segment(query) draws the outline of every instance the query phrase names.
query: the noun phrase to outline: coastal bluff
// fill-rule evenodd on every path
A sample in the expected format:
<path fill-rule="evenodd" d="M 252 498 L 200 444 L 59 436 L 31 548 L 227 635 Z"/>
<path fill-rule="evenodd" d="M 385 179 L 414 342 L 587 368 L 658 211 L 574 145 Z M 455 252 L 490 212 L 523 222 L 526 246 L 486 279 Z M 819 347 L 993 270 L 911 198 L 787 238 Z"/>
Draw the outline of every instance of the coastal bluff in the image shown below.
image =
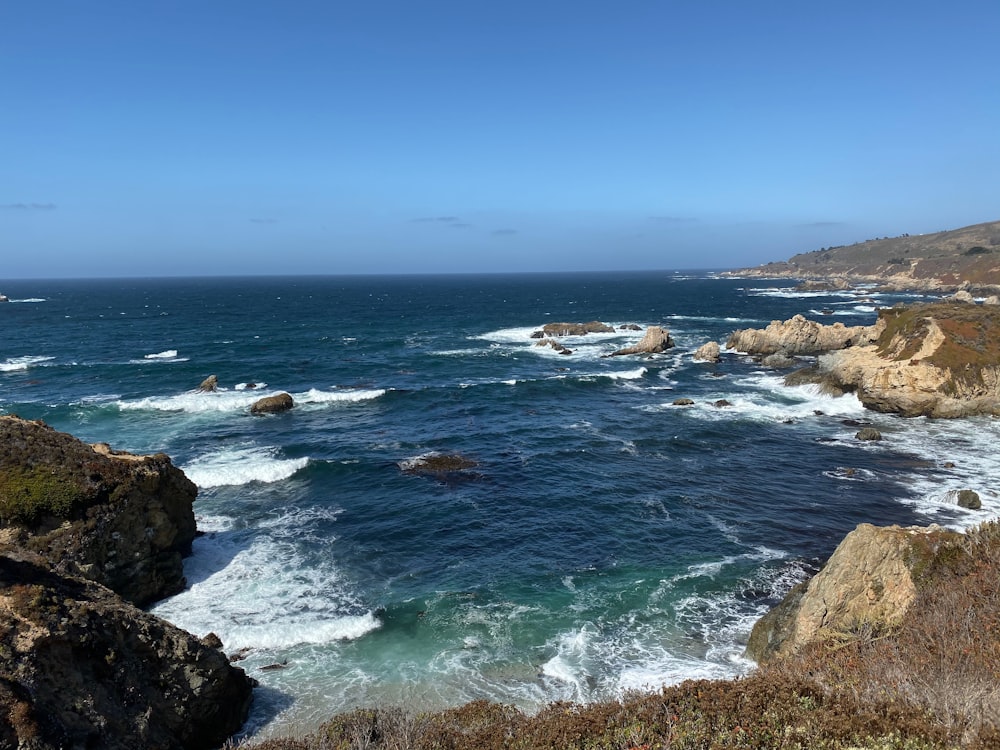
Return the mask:
<path fill-rule="evenodd" d="M 962 534 L 937 527 L 878 527 L 863 522 L 844 538 L 821 570 L 810 579 L 792 588 L 782 601 L 755 624 L 746 647 L 747 656 L 760 663 L 799 652 L 806 645 L 817 642 L 832 642 L 860 626 L 880 630 L 897 625 L 916 598 L 918 576 L 935 557 L 961 546 Z"/>
<path fill-rule="evenodd" d="M 833 392 L 854 392 L 867 409 L 903 415 L 951 418 L 978 415 L 1000 415 L 1000 306 L 952 300 L 879 309 L 877 322 L 871 326 L 846 327 L 841 324 L 825 326 L 797 315 L 785 322 L 773 321 L 766 329 L 745 329 L 734 332 L 727 342 L 728 347 L 754 356 L 783 355 L 817 355 L 816 366 L 786 377 L 786 384 L 813 382 Z"/>
<path fill-rule="evenodd" d="M 113 450 L 105 444 L 89 445 L 42 423 L 0 416 L 0 746 L 45 750 L 71 747 L 188 749 L 217 747 L 241 727 L 249 712 L 254 682 L 239 668 L 231 666 L 216 637 L 200 639 L 138 608 L 183 589 L 182 555 L 188 552 L 195 533 L 193 503 L 197 489 L 165 455 L 139 456 Z"/>

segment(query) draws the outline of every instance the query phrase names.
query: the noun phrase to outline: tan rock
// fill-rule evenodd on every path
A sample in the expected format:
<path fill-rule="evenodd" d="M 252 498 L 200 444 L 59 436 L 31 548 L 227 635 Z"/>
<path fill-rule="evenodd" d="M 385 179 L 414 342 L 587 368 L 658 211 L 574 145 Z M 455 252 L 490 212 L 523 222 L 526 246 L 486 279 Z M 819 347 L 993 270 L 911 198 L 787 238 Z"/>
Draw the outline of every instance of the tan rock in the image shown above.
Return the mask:
<path fill-rule="evenodd" d="M 823 325 L 807 319 L 801 315 L 796 315 L 786 321 L 773 321 L 764 329 L 743 329 L 735 331 L 727 340 L 727 348 L 733 349 L 750 354 L 765 356 L 781 352 L 786 355 L 811 355 L 874 341 L 880 332 L 876 326 L 860 326 L 848 327 L 839 322 L 829 325 Z"/>
<path fill-rule="evenodd" d="M 251 414 L 259 414 L 283 412 L 292 409 L 294 405 L 294 400 L 287 392 L 282 392 L 277 394 L 259 399 L 251 405 L 250 410 Z"/>
<path fill-rule="evenodd" d="M 198 386 L 197 390 L 201 392 L 215 392 L 218 388 L 218 378 L 215 374 L 209 376 Z"/>
<path fill-rule="evenodd" d="M 720 346 L 716 341 L 711 341 L 704 344 L 695 351 L 692 358 L 696 361 L 717 362 L 720 360 Z"/>
<path fill-rule="evenodd" d="M 794 653 L 813 641 L 834 640 L 860 625 L 889 626 L 898 623 L 915 599 L 917 573 L 945 546 L 959 546 L 963 535 L 936 527 L 878 527 L 862 523 L 847 535 L 824 566 L 812 579 L 794 588 L 785 600 L 754 625 L 746 653 L 759 662 Z"/>
<path fill-rule="evenodd" d="M 668 330 L 659 326 L 649 326 L 640 342 L 634 346 L 621 349 L 606 356 L 617 356 L 637 354 L 645 354 L 660 353 L 674 346 L 674 341 L 670 338 Z"/>

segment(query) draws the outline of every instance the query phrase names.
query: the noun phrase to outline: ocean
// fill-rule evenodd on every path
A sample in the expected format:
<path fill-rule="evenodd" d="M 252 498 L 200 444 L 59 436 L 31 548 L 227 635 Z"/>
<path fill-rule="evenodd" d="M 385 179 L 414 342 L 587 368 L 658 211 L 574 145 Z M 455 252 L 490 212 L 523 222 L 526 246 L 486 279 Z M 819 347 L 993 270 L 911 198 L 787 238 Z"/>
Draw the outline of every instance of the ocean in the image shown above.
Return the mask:
<path fill-rule="evenodd" d="M 306 732 L 336 712 L 361 706 L 397 704 L 428 710 L 486 697 L 532 710 L 554 700 L 591 701 L 693 678 L 738 676 L 754 666 L 741 655 L 753 622 L 820 564 L 859 522 L 971 526 L 1000 512 L 1000 422 L 989 418 L 931 421 L 867 412 L 854 396 L 827 397 L 811 387 L 784 387 L 781 374 L 731 350 L 716 364 L 693 362 L 691 354 L 700 344 L 798 313 L 825 323 L 870 324 L 878 307 L 927 297 L 859 291 L 797 293 L 787 280 L 728 279 L 709 272 L 7 281 L 1 289 L 12 301 L 0 305 L 0 412 L 39 420 L 84 439 L 139 453 L 166 452 L 200 488 L 194 511 L 201 532 L 186 563 L 187 589 L 151 611 L 200 636 L 213 631 L 259 683 L 247 733 L 260 737 Z M 570 355 L 537 345 L 531 334 L 546 323 L 596 320 L 615 325 L 616 332 L 565 338 Z M 642 337 L 627 325 L 668 327 L 677 347 L 657 356 L 604 357 Z M 408 471 L 422 456 L 459 453 L 476 467 L 440 477 Z M 248 408 L 258 397 L 289 392 L 297 405 L 287 413 L 253 416 Z M 947 502 L 948 489 L 979 491 L 984 509 L 970 512 Z M 855 440 L 858 421 L 874 425 L 886 439 L 877 443 Z M 221 386 L 215 394 L 195 391 L 213 373 Z"/>

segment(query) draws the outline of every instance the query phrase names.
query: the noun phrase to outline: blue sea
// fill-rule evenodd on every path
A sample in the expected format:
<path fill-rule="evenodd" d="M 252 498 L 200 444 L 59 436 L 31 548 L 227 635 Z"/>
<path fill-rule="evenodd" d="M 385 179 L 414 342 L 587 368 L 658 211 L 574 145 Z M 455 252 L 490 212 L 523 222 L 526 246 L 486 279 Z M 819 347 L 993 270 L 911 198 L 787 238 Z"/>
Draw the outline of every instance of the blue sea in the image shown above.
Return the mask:
<path fill-rule="evenodd" d="M 1000 512 L 997 419 L 930 421 L 867 412 L 853 395 L 831 398 L 810 387 L 784 387 L 780 373 L 727 350 L 718 364 L 693 362 L 691 354 L 702 343 L 799 313 L 826 323 L 870 324 L 878 307 L 924 298 L 873 292 L 798 293 L 787 280 L 738 280 L 701 272 L 453 276 L 11 281 L 0 284 L 12 302 L 0 305 L 0 412 L 40 420 L 78 437 L 139 453 L 166 452 L 200 488 L 195 510 L 201 532 L 186 563 L 188 589 L 151 610 L 199 636 L 213 631 L 259 683 L 248 731 L 261 737 L 308 731 L 338 710 L 393 703 L 426 710 L 486 697 L 532 710 L 554 700 L 589 701 L 696 677 L 733 677 L 753 668 L 742 653 L 753 622 L 819 565 L 858 522 L 968 526 Z M 596 320 L 615 325 L 616 332 L 565 338 L 569 356 L 537 345 L 531 334 L 547 323 Z M 603 357 L 643 336 L 627 324 L 667 326 L 677 346 L 662 355 Z M 451 475 L 429 477 L 406 470 L 433 454 L 461 454 L 477 466 Z M 258 397 L 289 392 L 297 405 L 287 413 L 253 417 L 248 408 Z M 983 511 L 965 511 L 947 502 L 946 491 L 968 487 L 981 493 Z M 856 441 L 857 421 L 871 422 L 886 438 L 877 444 Z M 215 394 L 195 391 L 213 373 L 221 386 Z"/>

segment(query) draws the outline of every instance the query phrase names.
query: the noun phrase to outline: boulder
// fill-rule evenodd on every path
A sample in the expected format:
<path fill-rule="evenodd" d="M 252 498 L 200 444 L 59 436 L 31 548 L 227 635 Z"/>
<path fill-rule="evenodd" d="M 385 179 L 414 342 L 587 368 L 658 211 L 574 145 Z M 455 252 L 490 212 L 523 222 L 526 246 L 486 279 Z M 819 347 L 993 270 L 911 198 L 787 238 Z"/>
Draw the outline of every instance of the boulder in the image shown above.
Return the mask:
<path fill-rule="evenodd" d="M 951 300 L 958 302 L 974 303 L 974 299 L 971 293 L 963 289 L 956 292 L 948 298 Z"/>
<path fill-rule="evenodd" d="M 719 344 L 714 341 L 709 341 L 698 348 L 692 356 L 694 361 L 719 362 L 721 357 L 721 352 Z"/>
<path fill-rule="evenodd" d="M 881 434 L 877 429 L 870 427 L 864 427 L 856 433 L 855 438 L 861 441 L 880 441 L 883 439 Z"/>
<path fill-rule="evenodd" d="M 743 329 L 735 331 L 727 341 L 727 348 L 734 349 L 748 354 L 764 356 L 781 352 L 787 356 L 800 355 L 813 355 L 873 341 L 879 334 L 878 326 L 861 326 L 847 327 L 838 322 L 828 326 L 808 320 L 801 315 L 796 315 L 786 321 L 773 321 L 764 329 Z"/>
<path fill-rule="evenodd" d="M 978 493 L 969 489 L 963 489 L 959 490 L 952 490 L 946 493 L 946 501 L 951 502 L 961 507 L 972 510 L 977 510 L 981 508 L 981 500 Z"/>
<path fill-rule="evenodd" d="M 828 279 L 814 280 L 807 280 L 800 283 L 794 287 L 796 291 L 839 291 L 851 289 L 852 287 L 851 283 L 844 277 L 833 277 Z"/>
<path fill-rule="evenodd" d="M 689 398 L 678 398 L 673 401 L 671 405 L 680 406 L 689 406 L 694 404 L 693 400 Z"/>
<path fill-rule="evenodd" d="M 669 335 L 669 331 L 659 326 L 649 326 L 646 330 L 644 336 L 636 345 L 618 350 L 607 356 L 617 356 L 637 354 L 648 354 L 661 353 L 674 346 L 674 342 Z"/>
<path fill-rule="evenodd" d="M 837 397 L 842 396 L 848 389 L 834 377 L 827 373 L 820 371 L 817 366 L 810 366 L 790 373 L 784 377 L 784 386 L 816 385 L 821 394 Z"/>
<path fill-rule="evenodd" d="M 983 301 L 983 305 L 1000 305 L 1000 296 L 995 295 L 991 295 L 986 297 Z"/>
<path fill-rule="evenodd" d="M 624 324 L 619 326 L 619 330 L 639 331 L 642 329 L 639 325 L 632 323 L 628 324 Z"/>
<path fill-rule="evenodd" d="M 286 411 L 292 409 L 294 405 L 294 401 L 290 395 L 286 392 L 282 392 L 277 394 L 259 399 L 252 404 L 250 408 L 250 413 L 255 414 L 276 413 Z"/>
<path fill-rule="evenodd" d="M 531 335 L 537 339 L 546 336 L 581 336 L 590 333 L 615 333 L 614 327 L 605 324 L 599 321 L 591 321 L 583 323 L 565 323 L 561 322 L 545 324 L 540 332 L 536 332 Z M 541 332 L 541 336 L 537 335 Z"/>
<path fill-rule="evenodd" d="M 721 399 L 716 401 L 715 401 L 713 405 L 718 408 L 723 408 L 727 407 L 732 406 L 731 402 L 725 399 Z"/>
<path fill-rule="evenodd" d="M 0 294 L 0 303 L 9 302 L 9 298 L 5 295 L 4 294 Z"/>
<path fill-rule="evenodd" d="M 0 416 L 0 551 L 18 549 L 35 551 L 45 557 L 59 573 L 81 576 L 106 586 L 139 607 L 179 591 L 185 586 L 181 556 L 189 551 L 196 531 L 193 504 L 198 488 L 163 454 L 139 456 L 111 449 L 107 444 L 88 445 L 39 421 L 26 421 L 14 416 Z"/>
<path fill-rule="evenodd" d="M 940 555 L 947 555 L 947 550 L 961 550 L 963 535 L 936 527 L 878 527 L 862 523 L 846 536 L 820 571 L 808 581 L 795 586 L 782 602 L 755 624 L 746 649 L 747 655 L 760 663 L 797 652 L 806 645 L 814 642 L 835 641 L 860 626 L 883 628 L 897 624 L 915 599 L 919 574 Z"/>
<path fill-rule="evenodd" d="M 241 727 L 248 714 L 254 683 L 241 669 L 231 666 L 223 652 L 178 628 L 127 603 L 103 586 L 77 577 L 58 574 L 42 557 L 24 551 L 0 556 L 0 746 L 40 750 L 71 748 L 190 750 L 216 748 Z"/>
<path fill-rule="evenodd" d="M 209 376 L 198 386 L 197 391 L 202 392 L 215 392 L 218 388 L 218 378 L 215 374 Z"/>

